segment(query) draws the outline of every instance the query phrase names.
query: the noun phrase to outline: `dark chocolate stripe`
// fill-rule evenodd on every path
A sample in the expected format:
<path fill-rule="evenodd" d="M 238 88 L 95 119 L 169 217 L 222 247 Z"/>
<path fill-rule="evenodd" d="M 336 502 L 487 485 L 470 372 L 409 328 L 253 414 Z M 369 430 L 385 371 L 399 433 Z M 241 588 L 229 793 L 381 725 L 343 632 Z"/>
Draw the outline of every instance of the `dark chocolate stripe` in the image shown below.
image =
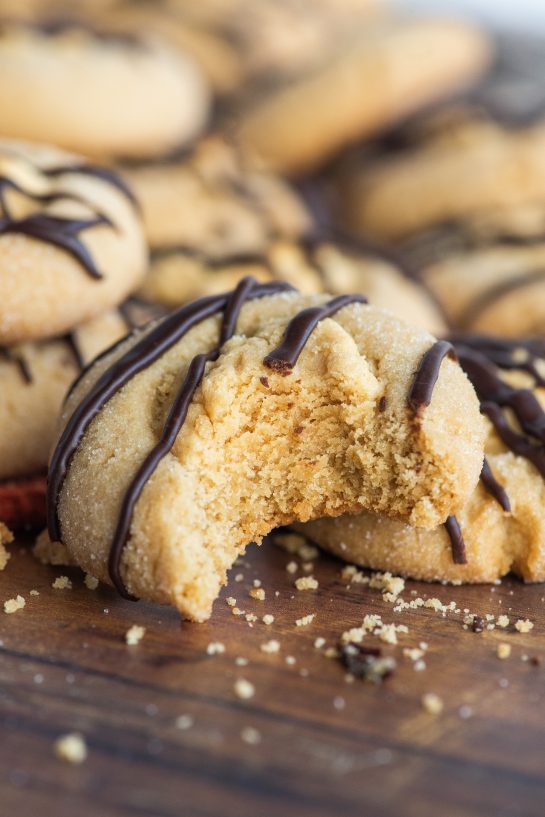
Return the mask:
<path fill-rule="evenodd" d="M 487 289 L 469 304 L 459 321 L 462 326 L 469 326 L 475 322 L 483 313 L 498 301 L 515 291 L 545 281 L 545 270 L 540 270 L 519 275 L 515 275 Z"/>
<path fill-rule="evenodd" d="M 495 478 L 487 459 L 485 456 L 480 477 L 481 482 L 488 493 L 497 501 L 504 511 L 509 512 L 511 511 L 511 506 L 509 498 L 503 486 Z"/>
<path fill-rule="evenodd" d="M 119 174 L 109 168 L 87 163 L 75 163 L 44 168 L 40 167 L 39 171 L 47 177 L 53 178 L 67 174 L 79 174 L 91 176 L 97 178 L 106 182 L 121 192 L 130 202 L 134 206 L 139 209 L 139 204 L 131 188 Z"/>
<path fill-rule="evenodd" d="M 70 461 L 90 423 L 108 401 L 113 396 L 133 377 L 151 365 L 180 340 L 195 325 L 225 309 L 229 301 L 229 295 L 224 294 L 203 298 L 181 308 L 153 327 L 109 368 L 100 377 L 71 415 L 61 435 L 50 464 L 48 486 L 48 529 L 52 541 L 60 540 L 61 535 L 57 512 L 57 503 Z M 259 298 L 293 289 L 287 284 L 278 282 L 262 285 L 255 285 L 247 295 L 247 299 Z"/>
<path fill-rule="evenodd" d="M 447 519 L 444 526 L 449 536 L 451 544 L 451 550 L 454 564 L 467 564 L 467 560 L 466 549 L 460 526 L 455 516 L 451 515 Z"/>
<path fill-rule="evenodd" d="M 513 429 L 509 424 L 500 407 L 494 403 L 490 402 L 486 402 L 481 405 L 481 410 L 488 416 L 492 423 L 496 432 L 504 444 L 515 453 L 527 459 L 534 465 L 544 479 L 545 477 L 545 450 L 543 446 L 538 446 L 534 445 L 523 435 Z"/>
<path fill-rule="evenodd" d="M 2 346 L 0 349 L 0 355 L 7 361 L 15 365 L 18 369 L 20 376 L 25 383 L 30 384 L 33 382 L 33 377 L 32 372 L 27 362 L 24 357 L 18 354 L 10 347 Z"/>
<path fill-rule="evenodd" d="M 112 226 L 111 221 L 104 216 L 97 216 L 91 219 L 70 219 L 42 214 L 35 214 L 19 220 L 0 219 L 0 235 L 13 234 L 23 234 L 40 241 L 52 244 L 66 251 L 75 258 L 92 278 L 99 279 L 103 277 L 97 268 L 91 254 L 79 238 L 79 233 L 97 226 L 103 225 Z"/>
<path fill-rule="evenodd" d="M 76 362 L 77 366 L 80 371 L 84 368 L 85 364 L 77 339 L 75 331 L 66 334 L 63 338 L 67 344 Z"/>
<path fill-rule="evenodd" d="M 291 370 L 295 365 L 300 354 L 310 335 L 318 323 L 322 320 L 333 315 L 344 307 L 354 303 L 367 304 L 367 299 L 361 295 L 343 295 L 335 298 L 321 306 L 307 308 L 296 315 L 288 324 L 281 344 L 264 358 L 264 364 L 269 368 L 284 372 Z"/>
<path fill-rule="evenodd" d="M 416 415 L 431 403 L 434 388 L 438 378 L 442 362 L 446 356 L 456 361 L 456 354 L 453 346 L 447 340 L 436 341 L 427 351 L 421 360 L 415 375 L 408 397 L 408 405 Z"/>

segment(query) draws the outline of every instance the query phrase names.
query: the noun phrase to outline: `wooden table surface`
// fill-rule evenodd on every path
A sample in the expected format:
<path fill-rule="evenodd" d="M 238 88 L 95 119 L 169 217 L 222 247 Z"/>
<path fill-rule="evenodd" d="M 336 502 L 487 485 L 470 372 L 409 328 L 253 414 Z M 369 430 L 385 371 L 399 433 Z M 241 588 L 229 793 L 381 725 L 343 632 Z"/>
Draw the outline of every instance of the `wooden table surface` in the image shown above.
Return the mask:
<path fill-rule="evenodd" d="M 545 588 L 507 580 L 497 587 L 443 587 L 407 582 L 402 598 L 436 597 L 481 615 L 506 613 L 512 621 L 509 629 L 474 633 L 463 628 L 463 613 L 444 616 L 427 607 L 395 614 L 378 590 L 340 580 L 341 563 L 324 556 L 315 562 L 318 591 L 297 592 L 286 566 L 294 557 L 268 543 L 261 548 L 252 547 L 233 573 L 208 625 L 181 624 L 173 610 L 121 600 L 108 589 L 88 590 L 79 571 L 44 567 L 25 549 L 16 546 L 6 569 L 0 575 L 0 602 L 21 593 L 27 607 L 9 616 L 0 611 L 0 814 L 53 816 L 226 817 L 330 817 L 334 814 L 383 817 L 543 817 L 545 810 L 545 665 L 535 659 L 545 656 Z M 358 679 L 349 684 L 342 664 L 313 645 L 318 636 L 334 647 L 344 629 L 359 625 L 367 612 L 409 627 L 396 647 L 381 646 L 399 662 L 396 673 L 380 686 Z M 85 736 L 89 758 L 80 765 L 68 765 L 56 756 L 53 743 L 60 735 L 75 731 Z M 434 692 L 444 700 L 441 715 L 429 714 L 420 703 L 423 693 Z M 123 635 L 133 623 L 145 625 L 147 633 L 137 646 L 127 647 Z M 420 672 L 402 647 L 417 647 L 422 640 L 429 644 Z M 253 625 L 231 613 L 226 596 L 235 596 L 239 607 L 259 617 Z M 244 701 L 233 692 L 238 677 L 251 681 L 256 695 Z M 63 573 L 72 577 L 73 590 L 52 590 L 52 580 Z M 530 618 L 536 625 L 529 634 L 517 633 L 512 625 L 517 618 Z M 248 597 L 256 577 L 267 593 L 264 602 Z M 501 661 L 495 652 L 500 641 L 512 644 L 511 657 Z M 280 652 L 270 655 L 259 648 L 272 638 L 280 642 Z M 212 641 L 225 644 L 225 653 L 209 656 L 206 648 Z M 313 624 L 297 628 L 295 619 L 315 612 Z M 275 615 L 274 623 L 267 627 L 260 619 L 266 612 Z M 190 726 L 182 730 L 175 722 L 182 715 Z M 236 665 L 236 657 L 248 659 L 247 666 Z M 368 634 L 366 644 L 381 643 Z"/>

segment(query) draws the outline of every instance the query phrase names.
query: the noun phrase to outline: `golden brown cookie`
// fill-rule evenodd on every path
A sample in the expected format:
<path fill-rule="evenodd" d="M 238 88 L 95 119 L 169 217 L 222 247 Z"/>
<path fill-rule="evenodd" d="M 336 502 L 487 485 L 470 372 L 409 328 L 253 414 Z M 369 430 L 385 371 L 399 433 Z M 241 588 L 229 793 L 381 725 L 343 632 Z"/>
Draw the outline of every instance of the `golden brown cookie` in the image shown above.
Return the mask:
<path fill-rule="evenodd" d="M 236 115 L 235 130 L 242 149 L 257 166 L 297 175 L 320 165 L 349 143 L 376 135 L 412 112 L 459 89 L 479 76 L 489 61 L 489 46 L 485 37 L 468 24 L 442 19 L 411 19 L 385 22 L 353 30 L 336 55 L 327 55 L 325 61 L 294 81 L 274 86 L 267 95 L 257 94 L 255 99 L 242 105 Z"/>
<path fill-rule="evenodd" d="M 202 130 L 208 118 L 209 90 L 201 71 L 193 61 L 159 41 L 139 34 L 105 31 L 90 24 L 61 17 L 28 23 L 20 21 L 3 22 L 0 31 L 0 108 L 3 112 L 0 133 L 4 137 L 44 141 L 94 157 L 115 156 L 151 156 L 161 154 L 191 140 Z"/>
<path fill-rule="evenodd" d="M 143 297 L 170 306 L 177 306 L 200 296 L 217 294 L 235 286 L 243 276 L 250 274 L 263 283 L 277 280 L 289 282 L 305 293 L 329 292 L 335 294 L 358 292 L 365 295 L 373 305 L 390 310 L 396 316 L 416 326 L 424 328 L 435 334 L 444 334 L 446 326 L 442 312 L 431 293 L 405 268 L 396 264 L 394 260 L 378 255 L 379 250 L 339 239 L 335 241 L 309 238 L 297 241 L 282 239 L 270 241 L 257 253 L 240 253 L 222 258 L 208 257 L 203 253 L 187 247 L 167 249 L 154 255 L 141 292 Z"/>
<path fill-rule="evenodd" d="M 118 170 L 134 191 L 142 209 L 144 227 L 149 244 L 155 248 L 181 245 L 204 251 L 213 257 L 239 253 L 259 252 L 273 236 L 297 237 L 308 232 L 311 226 L 311 218 L 302 200 L 288 183 L 276 176 L 248 170 L 235 150 L 219 135 L 202 140 L 181 156 L 150 163 L 121 165 Z"/>
<path fill-rule="evenodd" d="M 484 426 L 472 387 L 458 365 L 450 358 L 451 347 L 351 295 L 330 300 L 327 295 L 303 296 L 282 283 L 259 285 L 248 277 L 233 292 L 197 301 L 135 335 L 95 363 L 72 392 L 63 411 L 60 437 L 50 464 L 48 494 L 50 539 L 65 543 L 71 558 L 102 580 L 113 583 L 120 591 L 175 606 L 188 618 L 206 620 L 229 567 L 249 541 L 258 541 L 277 524 L 369 508 L 433 527 L 465 502 L 481 470 Z"/>
<path fill-rule="evenodd" d="M 121 302 L 141 283 L 147 264 L 147 253 L 136 203 L 129 188 L 114 172 L 48 146 L 5 140 L 0 142 L 0 344 L 10 344 L 59 335 Z"/>
<path fill-rule="evenodd" d="M 545 429 L 545 343 L 542 339 L 508 340 L 470 334 L 454 340 L 462 365 L 475 385 L 480 398 L 483 413 L 488 417 L 485 467 L 479 484 L 456 517 L 464 542 L 465 564 L 453 560 L 452 543 L 445 526 L 432 530 L 423 530 L 383 516 L 368 514 L 319 520 L 297 527 L 308 537 L 345 560 L 364 566 L 387 570 L 420 579 L 463 582 L 493 582 L 512 570 L 526 581 L 544 581 L 545 577 L 545 461 L 543 445 Z"/>
<path fill-rule="evenodd" d="M 0 348 L 0 480 L 24 477 L 45 471 L 54 436 L 58 416 L 63 399 L 70 385 L 92 359 L 154 314 L 149 308 L 128 302 L 119 310 L 108 312 L 82 325 L 63 337 L 39 342 L 28 342 Z M 0 520 L 5 520 L 0 508 Z"/>

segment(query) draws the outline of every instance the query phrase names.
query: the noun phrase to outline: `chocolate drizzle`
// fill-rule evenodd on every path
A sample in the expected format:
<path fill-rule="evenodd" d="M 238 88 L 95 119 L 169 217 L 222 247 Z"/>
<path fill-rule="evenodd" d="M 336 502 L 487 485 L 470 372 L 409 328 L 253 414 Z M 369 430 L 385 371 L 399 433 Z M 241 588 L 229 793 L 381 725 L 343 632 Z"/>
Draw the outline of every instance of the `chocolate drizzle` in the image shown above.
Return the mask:
<path fill-rule="evenodd" d="M 465 544 L 459 523 L 455 516 L 451 515 L 447 519 L 444 525 L 451 541 L 451 549 L 453 561 L 456 564 L 467 564 L 467 558 Z"/>
<path fill-rule="evenodd" d="M 73 219 L 43 214 L 34 214 L 18 220 L 12 220 L 8 218 L 0 218 L 0 235 L 13 234 L 23 234 L 35 239 L 55 245 L 72 255 L 92 278 L 99 279 L 103 277 L 97 268 L 91 254 L 79 237 L 80 232 L 97 226 L 104 225 L 112 226 L 112 222 L 103 215 L 88 219 Z"/>
<path fill-rule="evenodd" d="M 452 344 L 445 340 L 441 340 L 434 343 L 426 352 L 421 360 L 415 375 L 408 397 L 408 405 L 417 416 L 421 411 L 431 403 L 434 388 L 438 378 L 441 365 L 445 357 L 456 360 L 456 354 Z"/>
<path fill-rule="evenodd" d="M 80 174 L 94 177 L 106 182 L 121 192 L 129 201 L 134 207 L 139 208 L 139 204 L 133 192 L 121 176 L 109 168 L 82 162 L 83 163 L 79 163 L 40 168 L 40 172 L 48 178 L 53 178 L 67 174 Z"/>
<path fill-rule="evenodd" d="M 318 323 L 322 320 L 333 315 L 346 306 L 353 303 L 367 304 L 367 299 L 361 295 L 343 295 L 335 298 L 321 306 L 307 308 L 296 315 L 289 323 L 285 331 L 284 337 L 280 345 L 264 358 L 264 364 L 269 368 L 282 372 L 289 372 L 296 364 L 298 358 L 310 335 Z"/>

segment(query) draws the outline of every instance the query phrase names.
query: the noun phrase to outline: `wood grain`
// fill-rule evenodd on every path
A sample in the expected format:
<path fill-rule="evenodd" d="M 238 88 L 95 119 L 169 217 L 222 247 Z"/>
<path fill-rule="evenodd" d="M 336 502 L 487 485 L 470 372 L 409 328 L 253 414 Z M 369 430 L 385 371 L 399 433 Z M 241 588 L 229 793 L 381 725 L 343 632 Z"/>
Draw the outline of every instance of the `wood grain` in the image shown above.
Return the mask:
<path fill-rule="evenodd" d="M 297 593 L 285 565 L 294 558 L 268 543 L 260 549 L 250 547 L 241 567 L 236 567 L 208 625 L 181 624 L 172 610 L 124 601 L 107 589 L 87 590 L 78 571 L 42 567 L 23 547 L 15 547 L 5 572 L 0 574 L 0 602 L 19 593 L 26 598 L 26 608 L 10 616 L 0 612 L 0 720 L 0 813 L 46 817 L 126 817 L 247 817 L 331 817 L 336 814 L 379 817 L 543 817 L 545 797 L 545 665 L 522 660 L 522 655 L 545 657 L 545 588 L 508 580 L 498 587 L 449 588 L 408 582 L 402 597 L 435 596 L 482 615 L 506 613 L 512 621 L 528 617 L 536 623 L 530 634 L 496 630 L 477 634 L 463 629 L 461 615 L 440 616 L 429 608 L 394 614 L 379 592 L 357 584 L 348 589 L 340 577 L 340 563 L 325 556 L 316 561 L 314 573 L 320 584 L 319 591 Z M 397 673 L 382 685 L 346 681 L 343 666 L 313 646 L 318 636 L 335 646 L 343 629 L 360 624 L 364 614 L 373 612 L 410 627 L 397 646 L 384 648 L 398 659 Z M 52 745 L 60 734 L 81 731 L 88 743 L 89 757 L 81 766 L 69 766 L 57 758 Z M 425 671 L 415 671 L 413 662 L 402 655 L 402 646 L 415 647 L 423 640 L 429 643 Z M 436 692 L 446 704 L 441 716 L 430 715 L 420 705 L 423 692 Z M 123 635 L 134 622 L 147 627 L 140 645 L 128 648 Z M 253 682 L 255 697 L 242 701 L 234 694 L 234 683 L 241 676 Z M 234 596 L 239 607 L 260 617 L 253 625 L 233 615 L 224 598 Z M 73 590 L 52 590 L 52 580 L 63 572 L 72 578 Z M 265 602 L 251 599 L 248 592 L 257 577 L 267 592 Z M 511 658 L 501 662 L 495 653 L 500 640 L 512 644 Z M 264 654 L 259 646 L 272 638 L 281 642 L 278 654 Z M 250 726 L 262 737 L 257 745 L 248 744 L 241 735 Z M 225 645 L 225 654 L 207 656 L 207 644 L 218 641 Z M 295 627 L 295 620 L 311 611 L 317 615 L 309 627 Z M 195 720 L 188 730 L 176 728 L 176 717 L 186 714 Z M 276 616 L 271 627 L 260 622 L 264 612 Z M 249 666 L 236 666 L 236 657 L 248 658 Z"/>

